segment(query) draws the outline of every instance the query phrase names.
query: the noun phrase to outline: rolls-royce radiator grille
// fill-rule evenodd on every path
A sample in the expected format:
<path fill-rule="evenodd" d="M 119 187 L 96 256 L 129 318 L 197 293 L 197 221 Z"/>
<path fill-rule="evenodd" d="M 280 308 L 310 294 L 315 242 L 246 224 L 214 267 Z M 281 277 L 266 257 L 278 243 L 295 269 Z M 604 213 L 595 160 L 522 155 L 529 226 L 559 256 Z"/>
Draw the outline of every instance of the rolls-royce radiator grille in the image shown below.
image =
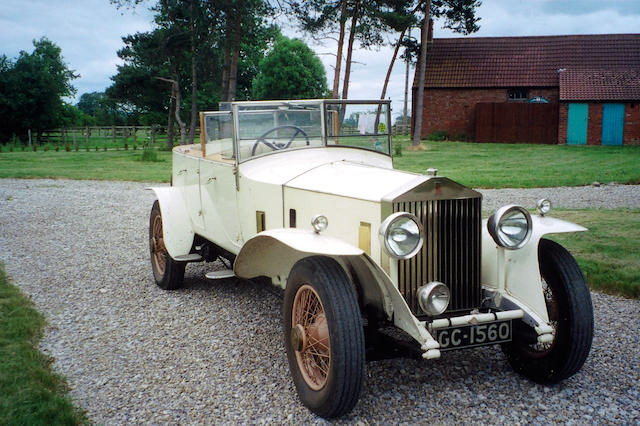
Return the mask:
<path fill-rule="evenodd" d="M 418 305 L 416 294 L 419 287 L 431 281 L 439 281 L 445 283 L 450 289 L 451 299 L 447 312 L 470 310 L 480 306 L 481 300 L 480 270 L 481 254 L 481 197 L 460 199 L 398 202 L 393 203 L 393 212 L 405 211 L 416 215 L 424 226 L 425 242 L 420 252 L 411 259 L 398 261 L 399 289 L 414 314 L 424 315 Z"/>

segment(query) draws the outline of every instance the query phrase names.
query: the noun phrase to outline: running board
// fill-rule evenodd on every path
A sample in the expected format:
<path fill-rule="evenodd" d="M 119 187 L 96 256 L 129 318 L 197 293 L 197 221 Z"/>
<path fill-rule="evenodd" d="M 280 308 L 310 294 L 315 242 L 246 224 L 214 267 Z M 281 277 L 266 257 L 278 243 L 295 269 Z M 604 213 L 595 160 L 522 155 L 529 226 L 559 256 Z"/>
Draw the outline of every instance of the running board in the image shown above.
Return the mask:
<path fill-rule="evenodd" d="M 233 270 L 225 269 L 224 270 L 220 270 L 212 271 L 206 273 L 205 276 L 208 279 L 215 280 L 222 279 L 226 279 L 235 277 Z"/>
<path fill-rule="evenodd" d="M 190 253 L 192 254 L 180 255 L 175 257 L 174 260 L 180 262 L 199 262 L 204 260 L 202 256 L 196 253 Z"/>

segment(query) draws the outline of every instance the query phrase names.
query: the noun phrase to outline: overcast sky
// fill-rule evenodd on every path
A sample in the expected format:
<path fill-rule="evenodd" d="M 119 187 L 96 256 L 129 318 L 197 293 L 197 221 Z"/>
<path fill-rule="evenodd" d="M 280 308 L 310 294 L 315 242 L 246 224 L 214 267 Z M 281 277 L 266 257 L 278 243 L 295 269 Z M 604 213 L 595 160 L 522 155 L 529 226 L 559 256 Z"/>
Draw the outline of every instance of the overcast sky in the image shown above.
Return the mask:
<path fill-rule="evenodd" d="M 102 91 L 111 84 L 109 77 L 115 74 L 119 59 L 115 53 L 123 46 L 121 36 L 152 29 L 152 14 L 143 7 L 133 10 L 118 10 L 107 0 L 0 0 L 0 53 L 13 58 L 22 50 L 33 51 L 32 40 L 45 36 L 61 47 L 64 58 L 70 68 L 78 72 L 81 77 L 73 82 L 79 96 L 85 92 Z M 640 33 L 640 0 L 484 0 L 477 13 L 481 19 L 479 32 L 472 36 L 501 36 L 630 33 Z M 377 50 L 360 50 L 355 51 L 349 95 L 350 99 L 378 99 L 392 52 L 390 47 Z M 404 64 L 397 62 L 387 94 L 393 101 L 394 113 L 401 113 L 404 93 Z M 323 53 L 335 52 L 335 44 L 311 45 L 325 64 L 328 79 L 332 82 L 335 57 Z M 441 23 L 436 21 L 434 28 L 435 38 L 458 36 L 441 28 Z M 292 28 L 284 28 L 285 35 L 300 34 Z"/>

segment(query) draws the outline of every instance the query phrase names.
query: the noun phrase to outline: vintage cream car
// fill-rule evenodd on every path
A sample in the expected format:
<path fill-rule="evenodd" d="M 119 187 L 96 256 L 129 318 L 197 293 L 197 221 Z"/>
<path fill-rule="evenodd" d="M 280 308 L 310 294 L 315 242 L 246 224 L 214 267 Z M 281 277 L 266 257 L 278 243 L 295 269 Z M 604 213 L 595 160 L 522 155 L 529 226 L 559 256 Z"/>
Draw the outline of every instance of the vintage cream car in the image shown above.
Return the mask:
<path fill-rule="evenodd" d="M 186 263 L 225 259 L 233 270 L 208 272 L 207 278 L 238 277 L 248 279 L 265 276 L 284 291 L 283 314 L 283 339 L 291 371 L 300 399 L 310 410 L 323 417 L 339 416 L 351 410 L 357 402 L 365 376 L 366 355 L 383 329 L 409 337 L 425 360 L 439 358 L 444 351 L 500 343 L 512 368 L 538 383 L 555 383 L 576 373 L 587 359 L 593 335 L 593 316 L 590 294 L 582 274 L 573 257 L 557 243 L 542 237 L 546 234 L 585 231 L 583 227 L 547 216 L 551 204 L 546 199 L 539 202 L 540 215 L 532 215 L 521 206 L 506 205 L 482 221 L 482 194 L 426 169 L 424 175 L 395 170 L 391 153 L 389 101 L 305 100 L 231 103 L 231 111 L 201 113 L 201 144 L 174 147 L 172 186 L 152 188 L 158 197 L 151 211 L 149 236 L 152 268 L 156 283 L 165 290 L 181 287 Z"/>

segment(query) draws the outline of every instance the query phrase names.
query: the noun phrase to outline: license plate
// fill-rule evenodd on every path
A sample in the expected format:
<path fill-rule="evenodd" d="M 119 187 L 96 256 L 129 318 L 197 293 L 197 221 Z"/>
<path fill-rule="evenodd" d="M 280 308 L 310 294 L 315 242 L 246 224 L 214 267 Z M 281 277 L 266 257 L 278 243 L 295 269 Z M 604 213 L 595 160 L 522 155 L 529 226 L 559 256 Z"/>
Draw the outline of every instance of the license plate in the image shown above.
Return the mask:
<path fill-rule="evenodd" d="M 505 320 L 488 323 L 450 327 L 437 330 L 435 336 L 440 345 L 440 350 L 444 351 L 472 347 L 489 345 L 511 341 L 512 337 L 512 328 L 511 320 Z"/>

